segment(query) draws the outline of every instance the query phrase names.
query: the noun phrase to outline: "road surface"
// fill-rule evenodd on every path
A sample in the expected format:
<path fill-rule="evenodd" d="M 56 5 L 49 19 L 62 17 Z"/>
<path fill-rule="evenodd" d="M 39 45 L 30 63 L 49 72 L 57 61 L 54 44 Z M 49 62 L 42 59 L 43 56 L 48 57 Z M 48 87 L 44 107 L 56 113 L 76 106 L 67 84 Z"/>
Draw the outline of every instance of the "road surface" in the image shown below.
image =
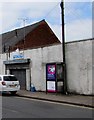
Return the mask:
<path fill-rule="evenodd" d="M 2 101 L 2 114 L 3 118 L 92 118 L 92 108 L 85 107 L 79 106 L 67 105 L 69 104 L 56 103 L 45 101 L 36 100 L 28 98 L 21 97 L 15 96 L 3 96 L 2 99 L 3 103 Z"/>

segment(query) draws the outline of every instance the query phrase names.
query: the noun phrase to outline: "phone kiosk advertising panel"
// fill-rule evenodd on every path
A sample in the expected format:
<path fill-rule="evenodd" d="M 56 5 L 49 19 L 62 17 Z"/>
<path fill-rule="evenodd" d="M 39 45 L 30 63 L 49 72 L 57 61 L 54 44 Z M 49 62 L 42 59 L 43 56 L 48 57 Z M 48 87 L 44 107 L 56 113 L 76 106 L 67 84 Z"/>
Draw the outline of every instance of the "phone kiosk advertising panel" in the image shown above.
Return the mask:
<path fill-rule="evenodd" d="M 59 91 L 57 90 L 62 91 L 63 83 L 63 63 L 47 63 L 46 66 L 46 93 L 49 92 L 57 92 Z M 62 87 L 61 86 L 61 90 L 58 89 L 59 87 L 58 81 L 60 83 Z"/>

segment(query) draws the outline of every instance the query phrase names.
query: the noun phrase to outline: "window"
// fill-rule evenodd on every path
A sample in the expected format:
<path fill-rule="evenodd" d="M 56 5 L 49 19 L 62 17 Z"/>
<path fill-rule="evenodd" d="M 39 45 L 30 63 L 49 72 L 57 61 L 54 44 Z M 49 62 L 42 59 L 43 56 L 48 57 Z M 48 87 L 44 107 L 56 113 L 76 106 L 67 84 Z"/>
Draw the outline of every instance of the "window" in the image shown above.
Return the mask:
<path fill-rule="evenodd" d="M 14 76 L 4 76 L 4 81 L 17 81 L 17 78 Z"/>

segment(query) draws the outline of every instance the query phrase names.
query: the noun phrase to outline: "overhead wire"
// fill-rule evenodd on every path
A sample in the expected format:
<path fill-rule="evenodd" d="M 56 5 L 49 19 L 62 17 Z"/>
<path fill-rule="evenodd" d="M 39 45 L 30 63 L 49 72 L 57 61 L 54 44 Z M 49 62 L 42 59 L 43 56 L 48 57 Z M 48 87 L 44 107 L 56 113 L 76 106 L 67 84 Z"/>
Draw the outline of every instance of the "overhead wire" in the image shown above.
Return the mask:
<path fill-rule="evenodd" d="M 71 16 L 71 19 L 78 19 L 82 24 L 84 22 L 79 18 L 82 18 L 82 15 L 75 11 L 72 11 L 70 7 L 71 7 L 71 3 L 69 1 L 68 5 L 66 5 L 65 9 L 64 7 L 65 11 L 65 15 L 64 14 L 65 18 L 65 20 L 68 20 L 66 18 L 68 16 L 69 15 L 70 18 Z M 84 9 L 88 7 L 86 6 L 84 6 Z M 69 22 L 66 22 L 67 25 Z M 66 14 L 68 14 L 67 16 L 66 16 Z M 84 17 L 84 16 L 83 15 L 83 17 Z M 74 20 L 72 20 L 72 21 L 73 21 Z M 67 13 L 66 13 L 66 12 L 67 12 Z"/>
<path fill-rule="evenodd" d="M 48 17 L 49 15 L 60 3 L 58 3 L 47 13 L 44 17 L 44 19 Z"/>

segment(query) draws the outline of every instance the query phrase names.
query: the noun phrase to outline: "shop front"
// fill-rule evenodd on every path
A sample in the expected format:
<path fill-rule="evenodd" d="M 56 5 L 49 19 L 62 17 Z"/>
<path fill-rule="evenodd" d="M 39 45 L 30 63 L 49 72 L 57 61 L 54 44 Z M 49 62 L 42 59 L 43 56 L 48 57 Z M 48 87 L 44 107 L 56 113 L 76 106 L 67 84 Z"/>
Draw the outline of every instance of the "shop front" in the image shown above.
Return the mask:
<path fill-rule="evenodd" d="M 31 60 L 29 59 L 25 59 L 21 56 L 23 55 L 18 54 L 20 55 L 15 54 L 14 57 L 13 55 L 11 60 L 9 60 L 3 61 L 3 63 L 5 66 L 5 74 L 12 74 L 16 76 L 20 83 L 21 87 L 21 89 L 26 90 L 30 90 L 31 80 Z"/>

